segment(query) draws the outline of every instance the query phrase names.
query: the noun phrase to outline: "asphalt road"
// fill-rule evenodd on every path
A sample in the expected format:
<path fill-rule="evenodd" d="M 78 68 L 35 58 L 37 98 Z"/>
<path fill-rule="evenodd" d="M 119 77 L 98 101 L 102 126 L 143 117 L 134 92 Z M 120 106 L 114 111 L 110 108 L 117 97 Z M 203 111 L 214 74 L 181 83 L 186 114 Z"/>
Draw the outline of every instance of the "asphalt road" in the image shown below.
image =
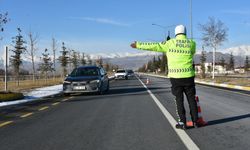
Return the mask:
<path fill-rule="evenodd" d="M 171 118 L 171 116 L 176 119 L 174 98 L 171 93 L 171 86 L 168 79 L 143 76 L 140 81 L 145 82 L 147 77 L 151 82 L 147 85 L 148 91 L 138 79 L 112 81 L 110 85 L 110 92 L 104 95 L 74 95 L 66 98 L 60 97 L 51 98 L 44 102 L 33 104 L 19 106 L 0 110 L 0 150 L 106 150 L 161 150 L 172 149 L 177 150 L 188 149 L 195 149 L 191 146 L 196 146 L 201 149 L 250 149 L 250 95 L 249 94 L 209 87 L 197 85 L 197 94 L 200 98 L 200 102 L 202 109 L 202 116 L 208 122 L 208 126 L 200 128 L 191 129 L 184 131 L 177 130 L 172 127 L 174 122 Z M 187 105 L 187 112 L 189 112 Z"/>

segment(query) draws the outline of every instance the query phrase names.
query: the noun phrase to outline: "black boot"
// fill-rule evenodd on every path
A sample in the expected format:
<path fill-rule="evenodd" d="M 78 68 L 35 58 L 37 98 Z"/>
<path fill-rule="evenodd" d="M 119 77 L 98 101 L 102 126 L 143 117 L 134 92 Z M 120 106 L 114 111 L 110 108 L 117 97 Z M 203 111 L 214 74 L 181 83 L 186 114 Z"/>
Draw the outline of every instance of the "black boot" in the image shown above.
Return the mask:
<path fill-rule="evenodd" d="M 187 127 L 185 126 L 187 125 L 182 122 L 178 122 L 175 127 L 178 129 L 181 129 L 186 130 Z"/>

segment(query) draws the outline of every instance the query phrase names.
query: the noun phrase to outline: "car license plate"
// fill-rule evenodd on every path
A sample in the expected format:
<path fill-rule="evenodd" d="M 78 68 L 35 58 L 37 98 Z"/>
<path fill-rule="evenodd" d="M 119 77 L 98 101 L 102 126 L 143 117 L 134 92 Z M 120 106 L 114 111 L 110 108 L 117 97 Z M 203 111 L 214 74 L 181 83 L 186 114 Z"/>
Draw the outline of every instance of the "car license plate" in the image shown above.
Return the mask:
<path fill-rule="evenodd" d="M 77 90 L 85 90 L 87 88 L 84 86 L 74 86 L 74 88 L 72 89 Z"/>

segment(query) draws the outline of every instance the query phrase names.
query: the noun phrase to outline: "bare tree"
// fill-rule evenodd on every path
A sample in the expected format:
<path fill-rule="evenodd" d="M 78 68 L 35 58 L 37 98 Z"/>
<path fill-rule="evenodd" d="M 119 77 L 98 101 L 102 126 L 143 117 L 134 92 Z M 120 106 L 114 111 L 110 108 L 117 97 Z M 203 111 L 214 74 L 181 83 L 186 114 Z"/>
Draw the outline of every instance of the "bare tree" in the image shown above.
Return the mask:
<path fill-rule="evenodd" d="M 227 36 L 228 28 L 226 27 L 225 26 L 223 22 L 219 20 L 215 20 L 215 18 L 211 17 L 209 17 L 209 19 L 207 23 L 205 24 L 199 24 L 199 26 L 202 32 L 202 39 L 204 43 L 204 45 L 209 47 L 213 48 L 213 74 L 212 78 L 214 79 L 215 61 L 215 53 L 218 47 L 221 46 L 224 41 L 227 40 Z"/>
<path fill-rule="evenodd" d="M 32 64 L 32 68 L 33 82 L 35 81 L 36 70 L 35 67 L 35 56 L 36 52 L 38 49 L 36 46 L 38 42 L 38 36 L 39 38 L 38 34 L 35 34 L 31 31 L 29 31 L 28 36 L 28 41 L 29 49 L 26 49 L 26 53 L 30 56 L 28 58 L 31 60 Z"/>
<path fill-rule="evenodd" d="M 95 65 L 96 63 L 96 67 L 97 66 L 103 67 L 103 59 L 100 55 L 96 60 Z"/>
<path fill-rule="evenodd" d="M 0 12 L 0 32 L 3 32 L 4 30 L 3 25 L 10 21 L 10 19 L 8 17 L 8 12 L 1 14 Z M 0 40 L 2 40 L 2 37 L 0 37 Z"/>

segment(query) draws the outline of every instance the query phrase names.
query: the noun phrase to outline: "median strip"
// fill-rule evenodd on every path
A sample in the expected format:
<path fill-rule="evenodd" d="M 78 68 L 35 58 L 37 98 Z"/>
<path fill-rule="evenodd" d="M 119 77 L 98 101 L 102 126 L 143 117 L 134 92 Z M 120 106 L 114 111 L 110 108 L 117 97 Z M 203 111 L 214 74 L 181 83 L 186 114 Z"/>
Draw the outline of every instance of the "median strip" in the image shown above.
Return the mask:
<path fill-rule="evenodd" d="M 2 127 L 10 124 L 14 122 L 12 121 L 7 121 L 5 122 L 0 124 L 0 127 Z"/>
<path fill-rule="evenodd" d="M 19 117 L 23 118 L 33 115 L 33 113 L 28 113 Z"/>

